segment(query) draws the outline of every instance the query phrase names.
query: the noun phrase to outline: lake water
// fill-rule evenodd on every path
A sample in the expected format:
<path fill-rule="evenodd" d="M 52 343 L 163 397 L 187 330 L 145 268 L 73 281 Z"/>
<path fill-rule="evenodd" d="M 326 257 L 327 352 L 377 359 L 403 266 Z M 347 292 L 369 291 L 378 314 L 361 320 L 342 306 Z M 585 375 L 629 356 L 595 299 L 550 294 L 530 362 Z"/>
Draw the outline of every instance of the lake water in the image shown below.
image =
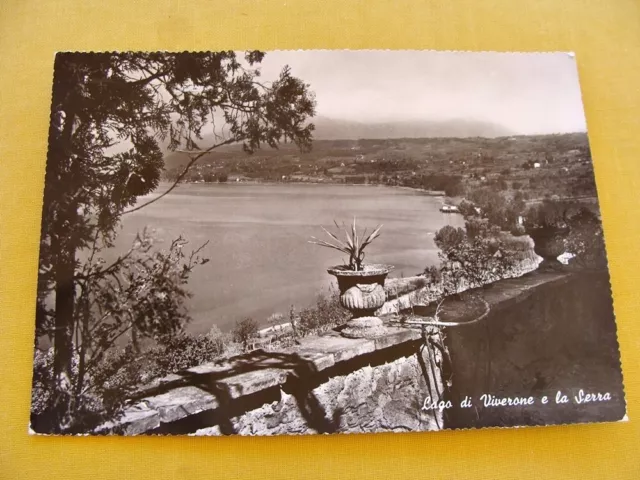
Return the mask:
<path fill-rule="evenodd" d="M 384 224 L 380 237 L 367 248 L 365 262 L 396 265 L 391 277 L 416 275 L 428 265 L 438 263 L 437 250 L 433 240 L 434 232 L 445 225 L 464 226 L 460 215 L 443 214 L 438 210 L 445 200 L 412 190 L 380 186 L 227 184 L 186 184 L 178 187 L 170 194 L 144 209 L 123 217 L 122 231 L 117 240 L 116 251 L 126 251 L 134 239 L 135 233 L 146 226 L 155 230 L 159 248 L 166 248 L 172 239 L 181 234 L 190 241 L 185 253 L 209 240 L 203 252 L 210 262 L 195 269 L 188 285 L 193 294 L 189 306 L 193 321 L 187 329 L 194 333 L 207 332 L 214 324 L 228 331 L 235 321 L 249 316 L 264 324 L 269 315 L 276 312 L 287 314 L 291 305 L 300 308 L 311 305 L 319 293 L 328 290 L 336 279 L 325 272 L 327 267 L 341 263 L 345 256 L 341 252 L 307 243 L 311 236 L 327 238 L 320 227 L 333 228 L 333 220 L 350 222 L 355 214 L 360 228 Z"/>

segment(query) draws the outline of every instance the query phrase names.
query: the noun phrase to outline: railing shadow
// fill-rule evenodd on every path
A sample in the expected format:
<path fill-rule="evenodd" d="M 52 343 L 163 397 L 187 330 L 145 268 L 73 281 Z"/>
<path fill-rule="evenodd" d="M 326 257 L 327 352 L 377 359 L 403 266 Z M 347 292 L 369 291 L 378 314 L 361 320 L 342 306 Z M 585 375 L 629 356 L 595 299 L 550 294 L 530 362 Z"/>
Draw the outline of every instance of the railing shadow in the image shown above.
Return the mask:
<path fill-rule="evenodd" d="M 217 408 L 190 415 L 173 422 L 164 423 L 151 433 L 189 433 L 202 428 L 218 425 L 221 433 L 227 435 L 239 433 L 234 418 L 267 403 L 281 400 L 281 384 L 242 394 L 243 385 L 225 381 L 239 374 L 275 369 L 282 370 L 286 375 L 287 391 L 294 397 L 299 412 L 309 428 L 319 433 L 331 433 L 339 430 L 341 413 L 338 408 L 328 419 L 326 410 L 313 391 L 318 381 L 310 381 L 319 374 L 316 366 L 296 353 L 272 352 L 256 350 L 227 360 L 209 363 L 199 367 L 211 367 L 214 371 L 199 373 L 192 369 L 178 372 L 172 380 L 142 391 L 132 399 L 134 403 L 143 399 L 169 392 L 179 387 L 194 386 L 215 397 L 218 404 Z"/>

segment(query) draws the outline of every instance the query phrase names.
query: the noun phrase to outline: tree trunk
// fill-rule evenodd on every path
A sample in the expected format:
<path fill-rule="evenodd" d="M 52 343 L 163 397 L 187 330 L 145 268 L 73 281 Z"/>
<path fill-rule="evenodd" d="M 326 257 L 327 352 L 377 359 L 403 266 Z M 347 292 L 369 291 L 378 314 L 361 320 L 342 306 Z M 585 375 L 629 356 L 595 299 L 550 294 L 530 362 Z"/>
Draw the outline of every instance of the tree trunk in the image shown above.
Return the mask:
<path fill-rule="evenodd" d="M 75 251 L 64 246 L 60 252 L 55 278 L 55 325 L 54 348 L 54 378 L 57 383 L 56 388 L 62 388 L 69 387 L 72 376 L 73 338 L 75 295 L 74 271 L 75 267 Z"/>
<path fill-rule="evenodd" d="M 64 194 L 59 198 L 51 199 L 59 202 L 59 208 L 50 233 L 51 241 L 55 254 L 54 266 L 55 272 L 55 324 L 54 347 L 54 380 L 56 384 L 56 389 L 71 391 L 70 384 L 72 371 L 75 293 L 75 260 L 76 248 L 71 240 L 73 221 L 77 208 L 74 204 L 64 205 Z M 69 158 L 72 152 L 72 139 L 75 120 L 75 113 L 73 108 L 66 108 L 62 110 L 66 113 L 61 137 L 54 143 L 56 148 L 50 147 L 47 167 L 51 168 L 55 165 L 58 171 L 66 173 L 59 180 L 68 180 L 63 177 L 68 176 L 71 165 Z"/>

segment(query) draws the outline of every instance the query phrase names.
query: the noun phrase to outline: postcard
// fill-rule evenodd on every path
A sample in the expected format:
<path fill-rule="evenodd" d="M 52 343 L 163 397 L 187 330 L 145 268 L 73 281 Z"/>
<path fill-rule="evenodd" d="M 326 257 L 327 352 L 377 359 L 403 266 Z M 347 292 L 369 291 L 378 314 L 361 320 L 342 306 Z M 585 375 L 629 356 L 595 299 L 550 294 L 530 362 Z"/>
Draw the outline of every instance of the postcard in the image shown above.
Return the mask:
<path fill-rule="evenodd" d="M 264 435 L 401 432 L 622 421 L 627 415 L 603 231 L 575 57 L 570 53 L 303 50 L 274 52 L 60 52 L 55 57 L 39 258 L 30 433 L 37 434 L 144 435 Z"/>

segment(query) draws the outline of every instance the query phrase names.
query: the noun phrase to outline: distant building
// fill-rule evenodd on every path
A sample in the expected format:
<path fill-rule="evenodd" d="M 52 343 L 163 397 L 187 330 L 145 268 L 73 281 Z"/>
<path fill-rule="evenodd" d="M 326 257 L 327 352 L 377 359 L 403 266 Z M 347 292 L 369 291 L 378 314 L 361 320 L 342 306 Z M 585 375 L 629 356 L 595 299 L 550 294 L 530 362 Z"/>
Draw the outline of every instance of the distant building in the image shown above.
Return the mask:
<path fill-rule="evenodd" d="M 540 168 L 541 166 L 542 165 L 538 162 L 536 162 L 533 164 L 533 168 Z"/>
<path fill-rule="evenodd" d="M 446 213 L 458 213 L 459 211 L 458 207 L 453 205 L 449 205 L 445 204 L 440 209 L 441 212 Z"/>

